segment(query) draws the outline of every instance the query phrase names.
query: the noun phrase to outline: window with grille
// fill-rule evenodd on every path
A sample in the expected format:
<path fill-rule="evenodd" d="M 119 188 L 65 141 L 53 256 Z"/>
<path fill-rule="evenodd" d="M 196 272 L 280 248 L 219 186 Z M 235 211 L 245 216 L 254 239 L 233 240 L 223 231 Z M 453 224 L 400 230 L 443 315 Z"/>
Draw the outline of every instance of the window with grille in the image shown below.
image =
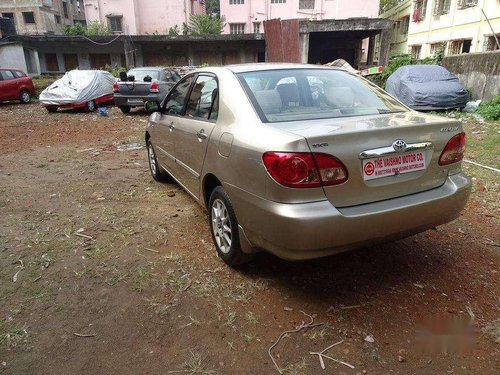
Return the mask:
<path fill-rule="evenodd" d="M 412 58 L 416 60 L 420 59 L 422 46 L 420 45 L 415 45 L 411 46 L 411 54 Z"/>
<path fill-rule="evenodd" d="M 244 4 L 244 0 L 229 0 L 229 4 L 231 5 L 235 5 Z"/>
<path fill-rule="evenodd" d="M 450 10 L 451 0 L 436 0 L 434 7 L 434 15 L 437 16 L 447 14 L 451 11 Z"/>
<path fill-rule="evenodd" d="M 286 3 L 286 0 L 271 0 L 271 4 L 282 4 Z"/>
<path fill-rule="evenodd" d="M 315 0 L 299 0 L 299 9 L 314 9 L 315 5 Z"/>
<path fill-rule="evenodd" d="M 440 42 L 436 43 L 432 43 L 430 46 L 430 53 L 431 55 L 435 55 L 437 51 L 438 52 L 444 46 L 445 49 L 446 47 L 446 42 Z"/>
<path fill-rule="evenodd" d="M 231 24 L 230 25 L 230 34 L 244 34 L 245 30 L 245 24 L 243 23 L 233 23 Z"/>
<path fill-rule="evenodd" d="M 466 40 L 457 40 L 450 42 L 450 44 L 448 50 L 448 55 L 453 55 L 465 53 L 469 53 L 471 46 L 472 42 L 471 38 Z"/>
<path fill-rule="evenodd" d="M 122 17 L 120 16 L 116 16 L 112 17 L 108 17 L 109 25 L 109 27 L 112 32 L 121 32 L 123 31 L 122 24 Z"/>
<path fill-rule="evenodd" d="M 478 4 L 478 0 L 458 0 L 457 6 L 458 4 L 458 9 L 463 9 L 476 6 Z"/>
<path fill-rule="evenodd" d="M 253 32 L 257 34 L 260 33 L 260 22 L 254 22 L 253 25 Z"/>
<path fill-rule="evenodd" d="M 485 38 L 485 50 L 488 51 L 492 51 L 499 50 L 499 47 L 494 36 L 492 35 Z M 496 34 L 497 39 L 500 41 L 500 34 Z"/>
<path fill-rule="evenodd" d="M 427 8 L 427 0 L 415 0 L 413 14 L 412 18 L 413 22 L 418 22 L 424 20 L 426 16 Z"/>
<path fill-rule="evenodd" d="M 410 17 L 408 16 L 404 18 L 400 21 L 400 34 L 404 35 L 408 34 L 409 25 Z"/>
<path fill-rule="evenodd" d="M 69 18 L 68 9 L 68 4 L 66 2 L 62 2 L 63 9 L 63 13 L 65 18 Z"/>
<path fill-rule="evenodd" d="M 23 18 L 25 24 L 35 24 L 35 19 L 34 12 L 22 12 Z"/>

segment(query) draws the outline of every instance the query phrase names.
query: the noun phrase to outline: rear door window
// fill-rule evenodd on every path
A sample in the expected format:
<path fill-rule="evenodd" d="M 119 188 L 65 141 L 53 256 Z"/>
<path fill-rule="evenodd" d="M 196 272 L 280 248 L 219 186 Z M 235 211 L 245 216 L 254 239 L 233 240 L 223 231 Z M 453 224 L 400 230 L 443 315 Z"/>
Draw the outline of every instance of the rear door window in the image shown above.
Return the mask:
<path fill-rule="evenodd" d="M 164 113 L 172 115 L 181 115 L 183 111 L 184 105 L 188 96 L 190 88 L 195 76 L 188 76 L 183 79 L 168 95 L 163 110 Z"/>
<path fill-rule="evenodd" d="M 15 78 L 14 74 L 10 71 L 0 71 L 0 75 L 1 75 L 3 80 L 10 80 Z"/>
<path fill-rule="evenodd" d="M 186 111 L 186 116 L 202 120 L 210 120 L 214 121 L 217 119 L 218 111 L 218 88 L 217 81 L 214 76 L 199 75 L 191 91 Z"/>
<path fill-rule="evenodd" d="M 25 77 L 25 74 L 19 71 L 10 71 L 13 73 L 14 77 L 18 78 L 22 78 Z"/>

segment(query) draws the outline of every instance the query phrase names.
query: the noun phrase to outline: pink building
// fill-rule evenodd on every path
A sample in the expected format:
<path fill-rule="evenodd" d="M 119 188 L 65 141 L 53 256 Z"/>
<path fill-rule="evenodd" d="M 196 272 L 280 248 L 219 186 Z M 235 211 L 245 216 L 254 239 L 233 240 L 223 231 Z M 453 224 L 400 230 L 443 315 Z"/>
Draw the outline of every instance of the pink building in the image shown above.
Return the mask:
<path fill-rule="evenodd" d="M 182 24 L 187 23 L 191 14 L 198 14 L 206 12 L 203 0 L 89 0 L 84 0 L 83 2 L 87 23 L 94 21 L 98 21 L 108 25 L 113 32 L 131 35 L 156 34 L 164 35 L 169 33 L 169 29 L 177 27 L 179 32 L 182 33 Z"/>
<path fill-rule="evenodd" d="M 220 0 L 220 14 L 225 17 L 226 25 L 223 32 L 235 34 L 244 33 L 263 33 L 263 21 L 276 18 L 287 19 L 294 19 L 298 18 L 303 19 L 317 20 L 334 19 L 343 19 L 357 17 L 362 17 L 377 18 L 379 9 L 379 0 Z"/>

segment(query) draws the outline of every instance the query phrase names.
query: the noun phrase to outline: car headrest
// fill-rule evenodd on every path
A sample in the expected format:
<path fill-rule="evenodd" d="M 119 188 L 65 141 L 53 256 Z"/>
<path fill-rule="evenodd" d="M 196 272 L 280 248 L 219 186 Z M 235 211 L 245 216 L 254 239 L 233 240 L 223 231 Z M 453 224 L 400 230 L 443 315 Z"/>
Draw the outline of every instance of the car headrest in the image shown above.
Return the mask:
<path fill-rule="evenodd" d="M 259 105 L 264 113 L 269 114 L 276 113 L 280 112 L 283 105 L 280 94 L 277 90 L 260 90 L 254 92 L 255 97 Z"/>
<path fill-rule="evenodd" d="M 339 108 L 348 108 L 353 107 L 355 98 L 354 93 L 351 87 L 345 86 L 328 86 L 324 88 L 324 93 L 327 100 L 330 104 Z"/>
<path fill-rule="evenodd" d="M 283 84 L 279 84 L 276 88 L 280 95 L 282 102 L 284 106 L 297 106 L 299 103 L 299 91 L 297 85 L 294 83 L 285 83 Z"/>

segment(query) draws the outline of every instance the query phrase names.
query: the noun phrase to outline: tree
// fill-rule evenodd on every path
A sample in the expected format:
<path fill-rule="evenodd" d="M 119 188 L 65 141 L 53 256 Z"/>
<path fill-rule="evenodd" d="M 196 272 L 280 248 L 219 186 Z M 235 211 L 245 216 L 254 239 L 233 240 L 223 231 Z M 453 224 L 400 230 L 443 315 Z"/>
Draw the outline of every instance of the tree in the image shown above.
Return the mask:
<path fill-rule="evenodd" d="M 206 12 L 207 14 L 220 16 L 220 1 L 218 0 L 206 0 L 205 2 L 205 6 Z"/>
<path fill-rule="evenodd" d="M 404 0 L 380 0 L 379 13 L 379 14 L 383 13 L 397 5 L 403 1 Z"/>
<path fill-rule="evenodd" d="M 194 35 L 214 35 L 221 34 L 224 27 L 225 26 L 224 17 L 220 18 L 220 17 L 209 14 L 196 14 L 191 16 L 189 21 L 188 28 L 189 34 Z"/>
<path fill-rule="evenodd" d="M 111 31 L 106 25 L 96 21 L 88 23 L 87 28 L 80 23 L 76 23 L 73 25 L 65 25 L 62 29 L 63 34 L 68 35 L 74 36 L 78 35 L 93 36 L 110 35 Z"/>

